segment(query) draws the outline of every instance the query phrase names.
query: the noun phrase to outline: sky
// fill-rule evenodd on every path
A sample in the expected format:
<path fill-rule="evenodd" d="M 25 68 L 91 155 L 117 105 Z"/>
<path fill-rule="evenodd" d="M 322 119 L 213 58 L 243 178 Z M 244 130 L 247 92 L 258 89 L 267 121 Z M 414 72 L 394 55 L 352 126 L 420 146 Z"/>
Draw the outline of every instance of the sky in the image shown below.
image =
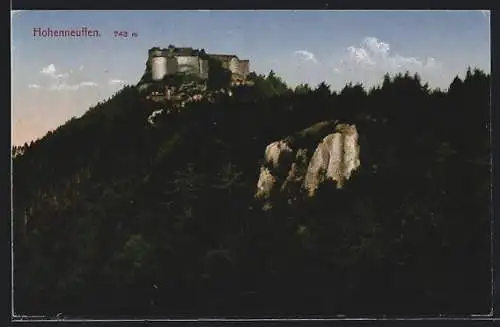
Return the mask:
<path fill-rule="evenodd" d="M 490 16 L 489 11 L 230 11 L 11 11 L 12 35 L 11 39 L 12 77 L 12 144 L 19 145 L 41 137 L 73 117 L 79 117 L 92 106 L 107 99 L 126 84 L 136 84 L 143 74 L 149 48 L 155 46 L 166 47 L 170 44 L 204 49 L 210 53 L 234 53 L 241 59 L 250 59 L 250 70 L 260 74 L 268 74 L 271 68 L 292 87 L 300 83 L 307 83 L 314 86 L 325 80 L 333 90 L 340 90 L 347 82 L 362 83 L 367 87 L 380 83 L 384 74 L 409 71 L 418 74 L 433 87 L 446 89 L 456 75 L 463 76 L 468 66 L 476 67 L 490 73 Z M 80 29 L 98 30 L 100 37 L 46 37 L 34 36 L 34 29 Z M 115 36 L 115 31 L 127 31 L 127 37 Z"/>

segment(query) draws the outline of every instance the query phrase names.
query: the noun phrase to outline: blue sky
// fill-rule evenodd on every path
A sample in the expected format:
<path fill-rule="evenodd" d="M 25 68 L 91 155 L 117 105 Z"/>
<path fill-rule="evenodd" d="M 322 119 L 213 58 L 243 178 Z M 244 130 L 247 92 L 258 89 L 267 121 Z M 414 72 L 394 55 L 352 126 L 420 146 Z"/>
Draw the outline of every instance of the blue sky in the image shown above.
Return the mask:
<path fill-rule="evenodd" d="M 12 130 L 12 142 L 17 145 L 41 137 L 74 116 L 80 116 L 91 106 L 115 93 L 124 83 L 136 84 L 144 71 L 147 50 L 153 46 L 165 47 L 170 44 L 203 48 L 212 53 L 236 53 L 241 59 L 250 59 L 250 69 L 266 75 L 272 68 L 292 86 L 302 82 L 316 85 L 324 80 L 335 89 L 340 89 L 348 82 L 361 82 L 368 86 L 380 82 L 384 72 L 417 72 L 434 87 L 446 88 L 456 74 L 462 75 L 468 66 L 476 66 L 490 73 L 490 15 L 483 11 L 17 11 L 12 13 L 12 83 L 13 87 Z M 83 27 L 99 31 L 102 35 L 97 38 L 42 38 L 33 36 L 33 28 L 70 29 Z M 114 38 L 114 31 L 128 31 L 129 38 Z M 129 37 L 132 32 L 137 33 L 137 37 Z"/>

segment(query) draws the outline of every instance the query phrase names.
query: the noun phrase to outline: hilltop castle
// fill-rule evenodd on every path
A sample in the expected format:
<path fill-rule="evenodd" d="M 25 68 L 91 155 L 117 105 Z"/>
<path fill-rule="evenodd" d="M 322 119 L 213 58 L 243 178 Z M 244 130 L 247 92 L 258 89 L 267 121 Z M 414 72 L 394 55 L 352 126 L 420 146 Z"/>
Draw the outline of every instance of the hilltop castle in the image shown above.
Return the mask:
<path fill-rule="evenodd" d="M 176 47 L 171 45 L 167 48 L 152 47 L 148 51 L 148 58 L 146 62 L 146 70 L 137 85 L 138 90 L 145 95 L 145 99 L 151 100 L 155 102 L 172 104 L 171 109 L 184 107 L 187 103 L 204 99 L 210 102 L 214 101 L 221 96 L 232 96 L 231 86 L 250 86 L 254 83 L 248 80 L 249 70 L 249 60 L 240 60 L 235 54 L 207 54 L 204 49 L 198 50 L 191 47 Z"/>
<path fill-rule="evenodd" d="M 166 75 L 180 74 L 186 74 L 195 75 L 203 79 L 208 79 L 209 73 L 209 60 L 214 59 L 220 62 L 222 67 L 229 70 L 232 74 L 232 81 L 236 83 L 245 80 L 249 72 L 249 60 L 240 60 L 235 54 L 207 54 L 203 49 L 199 50 L 188 47 L 176 47 L 171 45 L 167 48 L 154 47 L 149 50 L 148 62 L 147 64 L 150 68 L 152 81 L 161 81 Z"/>

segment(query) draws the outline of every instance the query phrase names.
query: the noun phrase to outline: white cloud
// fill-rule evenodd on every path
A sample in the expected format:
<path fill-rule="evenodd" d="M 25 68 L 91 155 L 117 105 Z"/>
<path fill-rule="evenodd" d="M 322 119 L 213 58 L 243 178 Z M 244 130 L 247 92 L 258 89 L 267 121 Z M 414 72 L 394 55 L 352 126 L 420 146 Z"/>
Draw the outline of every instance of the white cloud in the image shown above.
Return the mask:
<path fill-rule="evenodd" d="M 47 88 L 51 91 L 75 91 L 80 89 L 84 87 L 96 87 L 99 85 L 96 83 L 87 81 L 78 83 L 79 84 L 73 84 L 71 85 L 64 81 L 62 82 L 53 84 Z"/>
<path fill-rule="evenodd" d="M 93 87 L 98 86 L 98 84 L 94 82 L 86 81 L 84 82 L 82 82 L 77 85 L 84 86 L 89 86 Z"/>
<path fill-rule="evenodd" d="M 83 65 L 80 65 L 79 70 L 82 71 L 84 67 Z"/>
<path fill-rule="evenodd" d="M 37 89 L 42 87 L 38 84 L 29 84 L 28 87 L 30 88 L 32 88 Z"/>
<path fill-rule="evenodd" d="M 364 47 L 368 49 L 372 54 L 380 56 L 385 57 L 389 55 L 390 48 L 389 44 L 378 40 L 377 38 L 373 37 L 366 37 L 363 41 L 363 43 Z"/>
<path fill-rule="evenodd" d="M 49 75 L 55 74 L 56 71 L 55 66 L 54 64 L 51 64 L 46 67 L 42 68 L 41 73 Z"/>
<path fill-rule="evenodd" d="M 95 87 L 99 85 L 95 82 L 87 81 L 83 81 L 76 83 L 71 81 L 70 77 L 73 76 L 73 70 L 68 71 L 71 73 L 58 73 L 58 72 L 54 64 L 50 64 L 47 66 L 42 68 L 41 73 L 46 76 L 50 77 L 51 81 L 47 89 L 51 91 L 75 91 L 80 89 L 84 87 Z M 84 68 L 81 65 L 79 69 L 80 71 Z"/>
<path fill-rule="evenodd" d="M 342 60 L 341 63 L 346 64 L 356 64 L 357 66 L 377 68 L 383 70 L 409 70 L 434 69 L 440 67 L 440 63 L 437 62 L 435 58 L 420 59 L 412 56 L 404 56 L 398 53 L 392 53 L 390 45 L 387 43 L 382 41 L 375 37 L 366 37 L 358 47 L 354 46 L 347 47 L 348 56 L 347 60 Z"/>
<path fill-rule="evenodd" d="M 122 84 L 126 84 L 126 81 L 125 81 L 118 79 L 110 79 L 109 82 L 110 85 Z"/>
<path fill-rule="evenodd" d="M 314 54 L 306 50 L 299 50 L 294 52 L 294 54 L 300 58 L 305 61 L 310 61 L 316 63 L 317 63 L 317 60 Z"/>
<path fill-rule="evenodd" d="M 424 67 L 427 68 L 431 69 L 434 68 L 441 68 L 442 64 L 442 63 L 436 61 L 436 59 L 432 57 L 431 57 L 427 58 L 427 59 Z"/>
<path fill-rule="evenodd" d="M 375 64 L 366 50 L 366 49 L 362 48 L 358 48 L 351 46 L 347 48 L 347 49 L 349 53 L 350 60 L 352 60 L 359 64 L 366 64 L 371 65 Z"/>
<path fill-rule="evenodd" d="M 46 67 L 42 68 L 41 73 L 52 78 L 56 79 L 67 78 L 69 75 L 66 73 L 61 74 L 57 74 L 56 69 L 54 64 L 51 64 Z"/>
<path fill-rule="evenodd" d="M 398 54 L 397 54 L 389 58 L 388 57 L 388 62 L 391 67 L 391 68 L 395 69 L 404 68 L 419 68 L 423 67 L 423 65 L 422 61 L 414 57 L 405 57 Z"/>

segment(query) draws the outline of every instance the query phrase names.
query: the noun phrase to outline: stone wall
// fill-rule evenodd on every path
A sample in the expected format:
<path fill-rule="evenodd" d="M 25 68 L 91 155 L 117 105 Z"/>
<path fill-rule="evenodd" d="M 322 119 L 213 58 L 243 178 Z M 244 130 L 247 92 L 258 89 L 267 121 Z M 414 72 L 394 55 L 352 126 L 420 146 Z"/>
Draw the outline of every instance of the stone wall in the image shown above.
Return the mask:
<path fill-rule="evenodd" d="M 241 60 L 239 63 L 239 71 L 242 76 L 242 77 L 246 78 L 246 77 L 249 73 L 249 60 Z"/>
<path fill-rule="evenodd" d="M 173 57 L 167 57 L 167 74 L 175 74 L 178 70 L 178 68 L 177 59 Z"/>
<path fill-rule="evenodd" d="M 151 59 L 152 79 L 155 81 L 161 80 L 167 73 L 167 58 L 165 57 L 154 57 Z"/>
<path fill-rule="evenodd" d="M 200 73 L 199 58 L 198 56 L 177 56 L 177 71 L 181 73 L 195 74 L 199 75 Z"/>
<path fill-rule="evenodd" d="M 239 61 L 235 56 L 233 59 L 232 57 L 230 61 L 229 62 L 229 70 L 234 74 L 238 74 L 239 72 Z"/>
<path fill-rule="evenodd" d="M 209 70 L 208 60 L 199 58 L 201 59 L 199 60 L 200 70 L 200 77 L 204 79 L 206 79 L 208 78 Z"/>
<path fill-rule="evenodd" d="M 183 73 L 194 74 L 204 79 L 207 79 L 209 74 L 209 67 L 205 52 L 200 52 L 191 48 L 172 48 L 165 49 L 157 48 L 149 48 L 147 65 L 150 68 L 153 58 L 166 58 L 165 74 Z M 208 56 L 219 61 L 222 67 L 231 71 L 233 75 L 233 80 L 244 80 L 249 72 L 249 60 L 239 60 L 236 55 L 216 54 L 208 54 Z M 155 69 L 155 77 L 158 78 L 163 72 L 158 65 Z"/>

